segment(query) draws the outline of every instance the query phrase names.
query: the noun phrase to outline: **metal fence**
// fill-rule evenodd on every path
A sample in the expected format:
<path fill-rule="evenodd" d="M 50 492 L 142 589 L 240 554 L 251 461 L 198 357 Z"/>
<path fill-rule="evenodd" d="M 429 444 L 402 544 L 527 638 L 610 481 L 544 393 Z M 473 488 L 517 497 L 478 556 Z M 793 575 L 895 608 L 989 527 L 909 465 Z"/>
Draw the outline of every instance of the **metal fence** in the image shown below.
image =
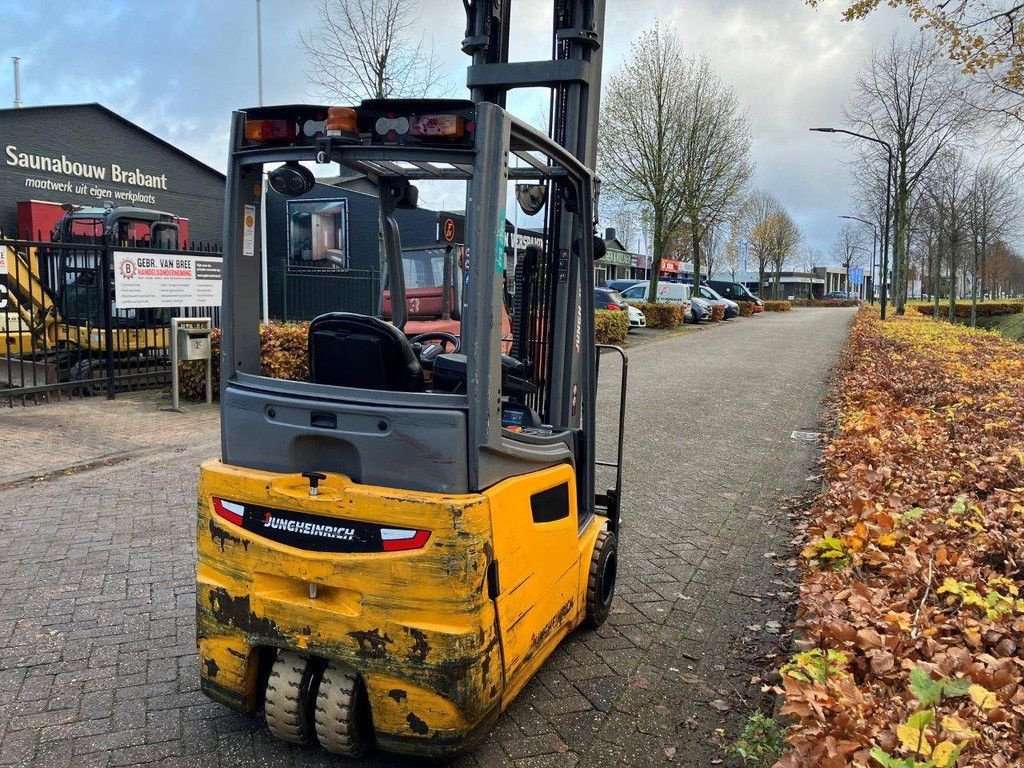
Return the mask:
<path fill-rule="evenodd" d="M 105 394 L 111 400 L 117 391 L 163 385 L 170 377 L 170 320 L 176 316 L 212 316 L 215 326 L 219 326 L 219 309 L 207 307 L 182 307 L 171 309 L 124 309 L 117 307 L 112 264 L 114 250 L 136 250 L 139 244 L 55 243 L 0 238 L 0 361 L 0 404 L 10 405 L 62 397 Z M 209 246 L 195 250 L 153 251 L 163 256 L 219 256 L 219 250 Z"/>
<path fill-rule="evenodd" d="M 280 321 L 308 321 L 321 314 L 336 311 L 344 311 L 372 315 L 377 315 L 380 292 L 380 271 L 375 269 L 317 270 L 290 271 L 286 268 L 283 279 L 281 311 Z"/>

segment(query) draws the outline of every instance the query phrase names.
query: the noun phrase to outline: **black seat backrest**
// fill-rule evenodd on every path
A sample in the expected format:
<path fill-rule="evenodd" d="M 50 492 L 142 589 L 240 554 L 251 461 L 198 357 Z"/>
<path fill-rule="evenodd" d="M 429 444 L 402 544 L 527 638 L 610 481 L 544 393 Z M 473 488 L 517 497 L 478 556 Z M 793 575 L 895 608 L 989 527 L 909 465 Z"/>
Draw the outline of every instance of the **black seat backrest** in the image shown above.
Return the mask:
<path fill-rule="evenodd" d="M 391 324 L 374 317 L 356 314 L 336 312 L 319 316 L 310 323 L 308 343 L 310 379 L 313 383 L 377 390 L 412 392 L 424 391 L 423 371 L 411 344 L 402 332 Z"/>

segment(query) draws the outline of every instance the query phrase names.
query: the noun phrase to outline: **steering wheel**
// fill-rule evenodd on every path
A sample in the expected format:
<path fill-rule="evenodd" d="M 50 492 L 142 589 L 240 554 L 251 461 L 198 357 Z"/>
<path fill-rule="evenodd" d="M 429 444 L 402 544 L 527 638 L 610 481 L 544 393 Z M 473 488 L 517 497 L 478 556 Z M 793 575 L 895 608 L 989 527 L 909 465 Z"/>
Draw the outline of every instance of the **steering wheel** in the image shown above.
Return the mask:
<path fill-rule="evenodd" d="M 457 353 L 461 348 L 461 342 L 460 337 L 448 332 L 440 331 L 428 331 L 415 335 L 409 339 L 417 353 L 422 365 L 430 367 L 437 356 L 445 352 Z M 451 346 L 451 350 L 446 350 L 446 346 Z"/>

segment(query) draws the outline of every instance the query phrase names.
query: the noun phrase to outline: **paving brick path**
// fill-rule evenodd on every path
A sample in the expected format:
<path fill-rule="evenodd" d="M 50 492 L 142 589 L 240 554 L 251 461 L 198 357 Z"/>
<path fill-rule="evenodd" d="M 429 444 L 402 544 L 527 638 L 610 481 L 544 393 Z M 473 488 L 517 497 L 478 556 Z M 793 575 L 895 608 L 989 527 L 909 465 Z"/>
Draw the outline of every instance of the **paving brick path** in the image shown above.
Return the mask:
<path fill-rule="evenodd" d="M 718 726 L 734 736 L 758 696 L 755 676 L 771 659 L 784 609 L 777 596 L 791 590 L 785 565 L 789 526 L 778 502 L 806 488 L 815 448 L 790 439 L 790 431 L 817 425 L 827 370 L 845 339 L 851 310 L 808 309 L 747 319 L 632 349 L 623 535 L 617 600 L 608 623 L 598 633 L 578 633 L 565 642 L 477 750 L 456 762 L 460 766 L 703 766 L 723 757 L 712 736 Z M 160 412 L 154 396 L 133 395 L 108 403 L 99 399 L 0 411 L 0 595 L 0 766 L 283 766 L 350 765 L 314 749 L 298 749 L 272 740 L 260 719 L 249 720 L 212 703 L 199 693 L 194 640 L 194 501 L 196 466 L 219 451 L 216 410 L 199 407 L 189 417 Z M 612 393 L 604 394 L 600 420 L 606 442 L 614 425 Z M 363 761 L 366 766 L 406 765 L 388 756 Z"/>

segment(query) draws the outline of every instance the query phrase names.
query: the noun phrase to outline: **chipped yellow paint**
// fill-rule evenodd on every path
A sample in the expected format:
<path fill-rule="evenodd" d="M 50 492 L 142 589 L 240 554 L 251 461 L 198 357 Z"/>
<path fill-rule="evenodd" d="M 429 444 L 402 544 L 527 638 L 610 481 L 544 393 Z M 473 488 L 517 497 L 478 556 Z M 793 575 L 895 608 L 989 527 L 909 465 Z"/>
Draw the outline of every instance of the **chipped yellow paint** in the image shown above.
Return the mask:
<path fill-rule="evenodd" d="M 233 467 L 211 459 L 201 469 L 198 518 L 197 623 L 203 690 L 219 701 L 251 713 L 257 703 L 258 648 L 289 648 L 346 665 L 364 676 L 378 743 L 383 749 L 418 754 L 442 754 L 468 745 L 492 723 L 563 637 L 583 620 L 587 570 L 601 520 L 578 531 L 574 472 L 568 465 L 509 479 L 480 494 L 443 495 L 361 485 L 340 474 L 329 474 L 311 498 L 306 478 Z M 431 531 L 427 545 L 419 550 L 377 553 L 323 553 L 301 550 L 263 538 L 212 514 L 211 497 L 318 515 Z M 529 496 L 562 483 L 569 483 L 571 509 L 568 518 L 548 523 L 533 523 Z M 495 601 L 488 598 L 487 567 L 496 558 L 502 592 Z M 317 583 L 317 599 L 309 599 L 309 583 Z"/>

